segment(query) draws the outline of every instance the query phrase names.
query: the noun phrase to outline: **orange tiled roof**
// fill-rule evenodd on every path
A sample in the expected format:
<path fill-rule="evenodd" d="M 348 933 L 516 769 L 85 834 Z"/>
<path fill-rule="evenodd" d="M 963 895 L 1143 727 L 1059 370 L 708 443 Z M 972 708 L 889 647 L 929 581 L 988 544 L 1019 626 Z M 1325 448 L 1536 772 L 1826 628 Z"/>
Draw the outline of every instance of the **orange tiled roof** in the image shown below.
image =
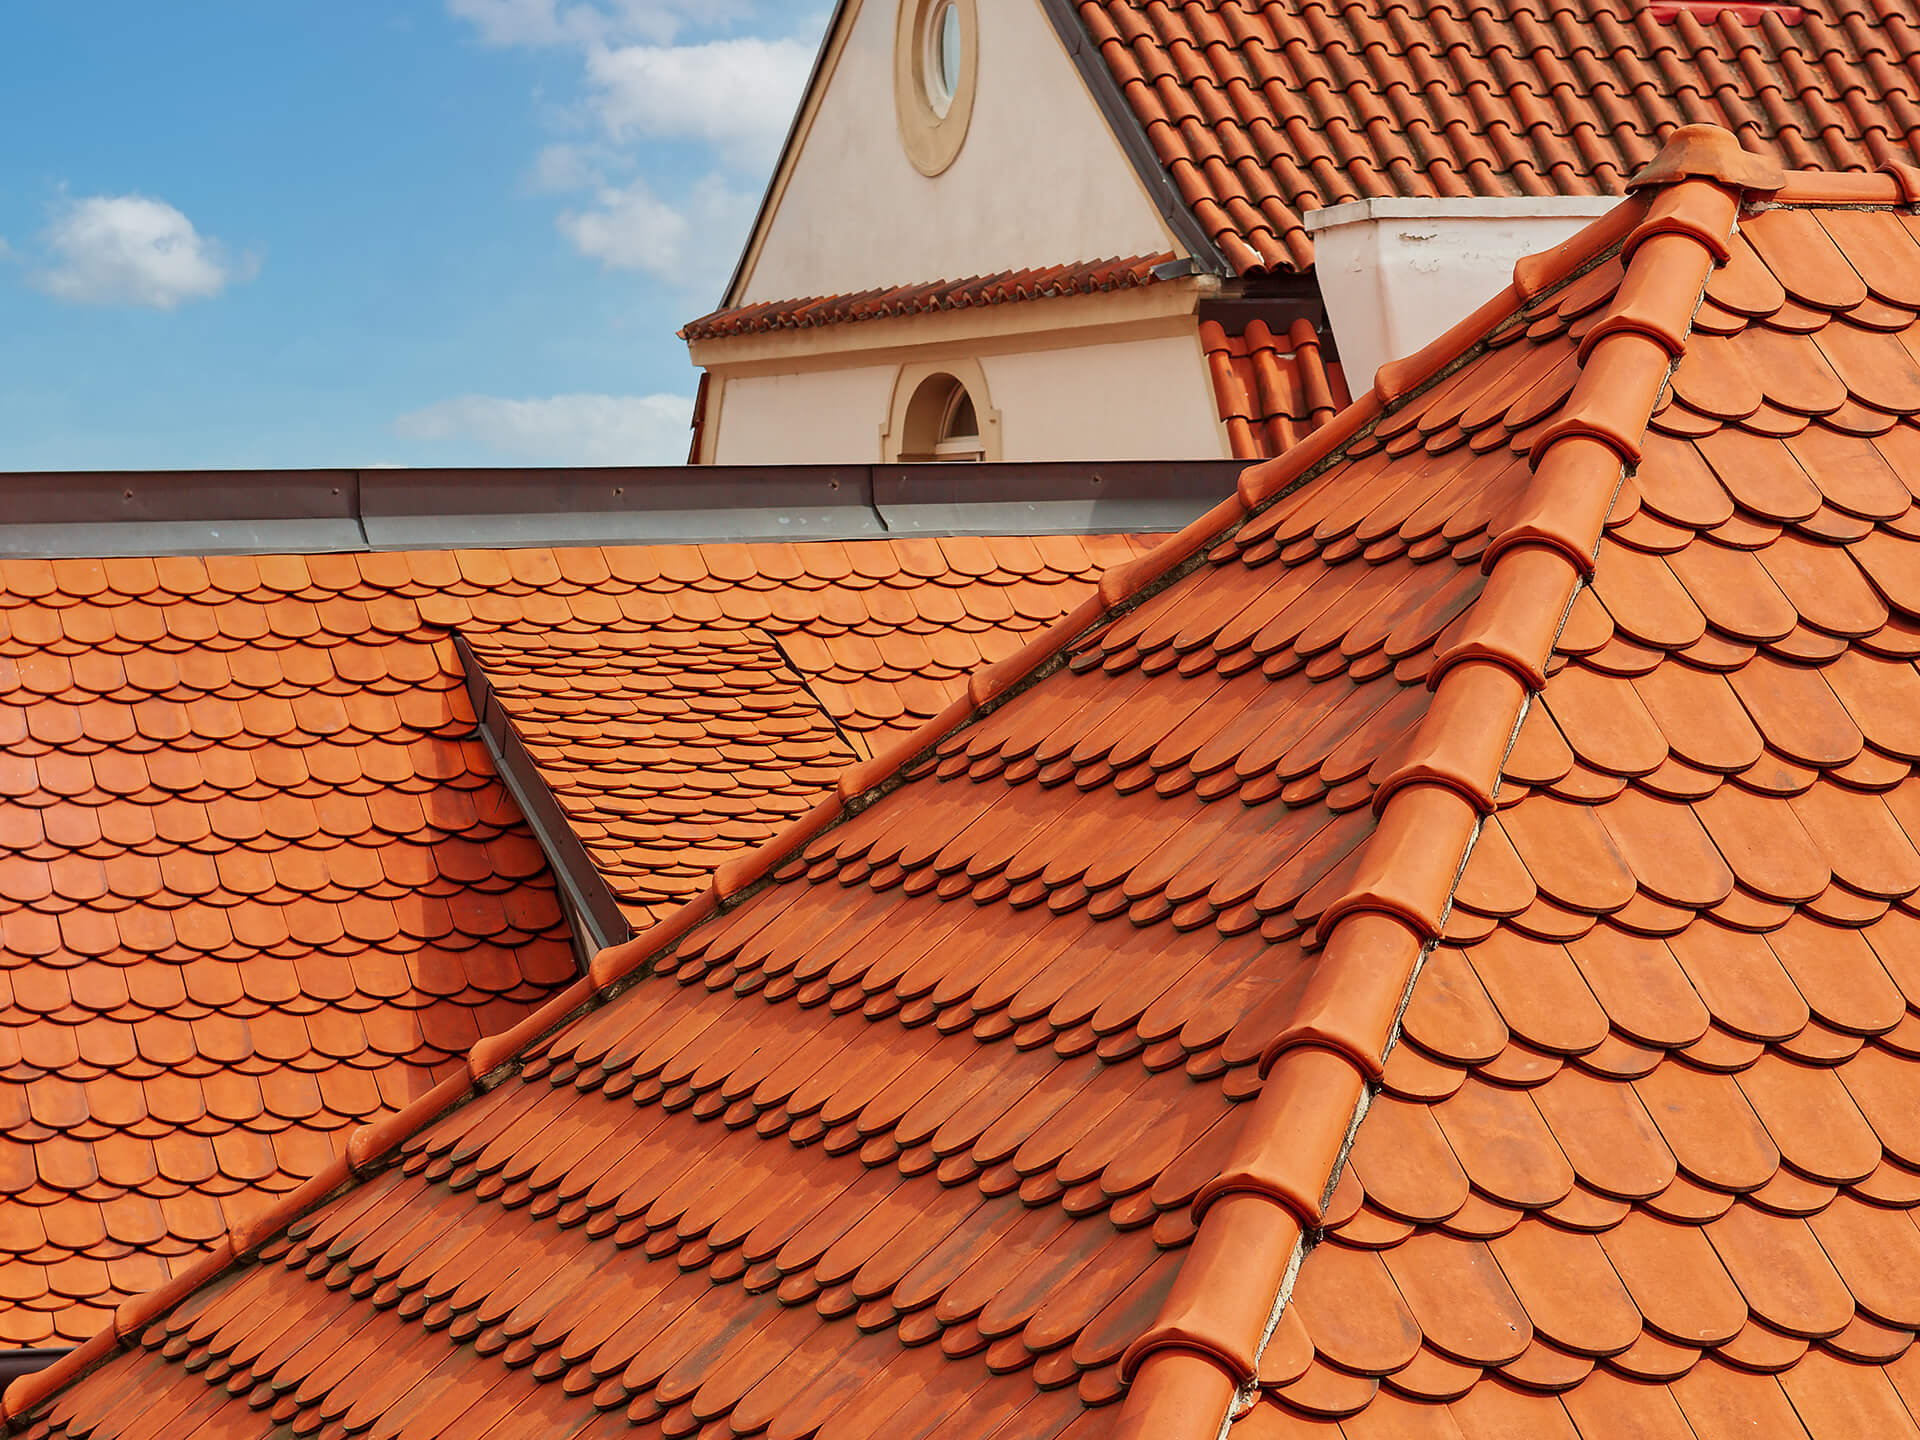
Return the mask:
<path fill-rule="evenodd" d="M 0 1344 L 72 1344 L 95 1332 L 118 1304 L 332 1161 L 350 1128 L 432 1089 L 481 1035 L 513 1023 L 577 973 L 565 925 L 543 857 L 477 739 L 457 663 L 444 637 L 422 632 L 409 592 L 447 581 L 400 556 L 0 562 L 0 1103 L 7 1115 L 0 1206 Z"/>
<path fill-rule="evenodd" d="M 433 622 L 459 629 L 589 854 L 639 929 L 698 892 L 723 860 L 764 840 L 815 804 L 847 762 L 870 757 L 937 714 L 978 666 L 1004 659 L 1085 598 L 1110 566 L 1135 558 L 1150 543 L 1131 536 L 1058 536 L 657 547 L 572 554 L 537 597 L 510 584 L 470 597 L 444 592 L 427 602 Z M 515 563 L 524 577 L 547 556 L 524 551 Z M 495 559 L 497 586 L 506 582 L 505 562 Z"/>
<path fill-rule="evenodd" d="M 1237 334 L 1231 334 L 1216 320 L 1202 320 L 1199 331 L 1218 405 L 1236 459 L 1260 459 L 1279 455 L 1319 427 L 1351 402 L 1341 365 L 1323 359 L 1321 337 L 1309 320 L 1295 320 L 1284 337 L 1276 337 L 1264 321 L 1252 320 Z"/>
<path fill-rule="evenodd" d="M 721 309 L 688 323 L 679 333 L 681 339 L 693 340 L 812 327 L 1141 287 L 1155 283 L 1154 268 L 1174 260 L 1171 251 L 1151 255 L 1080 262 L 1004 272 L 958 280 L 940 280 L 874 289 L 856 293 L 772 301 Z"/>
<path fill-rule="evenodd" d="M 83 1351 L 7 1393 L 28 1435 L 200 1435 L 474 1433 L 799 1436 L 1214 1437 L 1243 1397 L 1242 1436 L 1914 1435 L 1920 1149 L 1914 1128 L 1913 800 L 1920 523 L 1920 232 L 1904 177 L 1786 177 L 1710 132 L 1686 132 L 1643 176 L 1647 191 L 1550 256 L 1523 262 L 1511 288 L 1285 457 L 1248 473 L 1239 495 L 1133 566 L 890 755 L 844 773 L 834 797 L 512 1032 L 476 1045 L 468 1067 L 231 1245 L 168 1289 L 129 1306 Z"/>
<path fill-rule="evenodd" d="M 1312 0 L 1077 1 L 1078 14 L 1176 187 L 1236 274 L 1311 266 L 1312 245 L 1299 217 L 1315 207 L 1380 196 L 1429 197 L 1616 193 L 1675 125 L 1704 121 L 1729 126 L 1747 146 L 1793 166 L 1859 171 L 1892 159 L 1906 160 L 1920 125 L 1912 70 L 1920 45 L 1911 10 L 1893 0 L 1845 0 L 1827 12 L 1790 5 L 1567 3 L 1544 8 L 1510 0 L 1450 0 L 1420 8 L 1385 0 L 1338 6 Z"/>
<path fill-rule="evenodd" d="M 642 926 L 817 800 L 844 764 L 938 711 L 972 668 L 1008 654 L 1089 593 L 1105 568 L 1142 548 L 1126 536 L 90 561 L 0 561 L 0 1112 L 9 1116 L 0 1197 L 0 1346 L 74 1343 L 95 1332 L 113 1309 L 335 1159 L 351 1129 L 445 1080 L 479 1036 L 507 1028 L 577 973 L 552 874 L 478 737 L 452 634 L 466 644 L 616 897 Z"/>

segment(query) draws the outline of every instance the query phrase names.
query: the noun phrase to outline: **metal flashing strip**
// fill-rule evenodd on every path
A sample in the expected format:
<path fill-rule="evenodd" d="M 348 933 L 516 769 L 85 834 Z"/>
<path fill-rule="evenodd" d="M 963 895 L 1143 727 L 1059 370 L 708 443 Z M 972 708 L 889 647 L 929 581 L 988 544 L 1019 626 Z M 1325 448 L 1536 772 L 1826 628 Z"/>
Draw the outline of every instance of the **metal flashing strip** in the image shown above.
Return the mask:
<path fill-rule="evenodd" d="M 954 534 L 993 535 L 1064 533 L 1143 533 L 1178 530 L 1230 494 L 1245 461 L 1187 463 L 1130 461 L 1076 467 L 1044 490 L 1020 483 L 1019 466 L 966 467 L 913 465 L 876 466 L 873 478 L 874 505 L 890 532 L 919 535 Z"/>
<path fill-rule="evenodd" d="M 1234 459 L 1154 462 L 1058 462 L 931 465 L 663 466 L 659 467 L 0 473 L 0 556 L 62 558 L 476 548 L 585 544 L 629 545 L 861 539 L 899 531 L 922 536 L 993 533 L 1084 534 L 1166 528 L 1171 518 L 1183 523 L 1232 491 L 1245 462 Z"/>
<path fill-rule="evenodd" d="M 1553 195 L 1509 197 L 1377 197 L 1335 204 L 1304 212 L 1301 221 L 1311 234 L 1350 224 L 1395 220 L 1494 220 L 1539 218 L 1580 219 L 1601 217 L 1623 202 L 1618 195 L 1571 196 Z"/>
<path fill-rule="evenodd" d="M 1171 232 L 1178 238 L 1200 270 L 1223 277 L 1235 272 L 1179 191 L 1139 119 L 1116 82 L 1112 70 L 1091 39 L 1079 15 L 1075 0 L 1041 0 L 1041 5 L 1097 107 Z"/>
<path fill-rule="evenodd" d="M 506 715 L 476 655 L 458 631 L 451 637 L 464 669 L 466 687 L 478 720 L 479 736 L 492 757 L 503 784 L 521 810 L 555 877 L 571 919 L 583 933 L 575 938 L 583 969 L 599 951 L 630 939 L 634 933 L 609 886 L 568 821 L 558 801 Z"/>

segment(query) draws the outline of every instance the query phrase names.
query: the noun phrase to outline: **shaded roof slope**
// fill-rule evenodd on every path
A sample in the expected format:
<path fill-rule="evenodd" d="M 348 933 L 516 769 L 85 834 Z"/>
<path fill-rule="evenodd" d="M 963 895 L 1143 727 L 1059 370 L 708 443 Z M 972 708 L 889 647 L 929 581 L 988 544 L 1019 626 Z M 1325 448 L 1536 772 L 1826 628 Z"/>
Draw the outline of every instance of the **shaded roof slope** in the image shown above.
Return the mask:
<path fill-rule="evenodd" d="M 1300 215 L 1317 207 L 1380 196 L 1429 197 L 1616 194 L 1676 125 L 1706 122 L 1730 127 L 1747 147 L 1795 167 L 1860 171 L 1909 154 L 1920 125 L 1915 66 L 1920 37 L 1910 8 L 1893 0 L 1848 0 L 1820 11 L 1795 5 L 1642 4 L 1584 0 L 1547 6 L 1504 0 L 1446 0 L 1420 7 L 1384 0 L 1338 5 L 1315 0 L 1191 0 L 1077 0 L 1078 15 L 1175 186 L 1235 274 L 1298 269 L 1312 264 L 1312 246 Z"/>
<path fill-rule="evenodd" d="M 1143 548 L 1127 536 L 82 561 L 0 560 L 0 1106 L 7 1130 L 0 1185 L 0 1346 L 83 1341 L 112 1311 L 337 1158 L 352 1127 L 401 1107 L 458 1069 L 476 1039 L 508 1028 L 578 973 L 552 872 L 478 736 L 468 686 L 489 686 L 617 900 L 641 928 L 828 793 L 840 768 L 941 710 L 981 663 L 1002 659 L 1091 592 L 1103 571 Z"/>
<path fill-rule="evenodd" d="M 1641 178 L 1649 190 L 1552 255 L 1523 262 L 1512 288 L 1187 532 L 1120 576 L 1019 658 L 974 676 L 966 698 L 652 933 L 596 959 L 592 973 L 393 1124 L 360 1131 L 337 1166 L 195 1273 L 125 1309 L 81 1354 L 7 1392 L 15 1426 L 37 1436 L 338 1434 L 1215 1436 L 1232 1409 L 1246 1434 L 1665 1435 L 1913 1433 L 1898 1396 L 1916 1271 L 1902 938 L 1920 863 L 1899 822 L 1914 689 L 1905 563 L 1917 465 L 1901 416 L 1920 413 L 1920 373 L 1900 339 L 1920 258 L 1896 178 L 1788 180 L 1711 132 L 1685 132 Z M 1783 461 L 1826 434 L 1858 442 L 1841 463 Z M 1787 201 L 1733 224 L 1741 188 Z"/>

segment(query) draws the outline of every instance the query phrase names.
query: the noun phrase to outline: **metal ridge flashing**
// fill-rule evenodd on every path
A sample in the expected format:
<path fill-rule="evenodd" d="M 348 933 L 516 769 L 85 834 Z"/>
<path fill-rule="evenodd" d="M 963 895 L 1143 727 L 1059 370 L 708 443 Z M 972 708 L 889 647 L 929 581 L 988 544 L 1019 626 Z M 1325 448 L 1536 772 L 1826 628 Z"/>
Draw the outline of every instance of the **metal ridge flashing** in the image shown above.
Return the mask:
<path fill-rule="evenodd" d="M 1225 458 L 1179 461 L 989 463 L 966 465 L 828 465 L 255 470 L 0 473 L 0 557 L 97 558 L 125 556 L 340 552 L 578 544 L 635 545 L 877 538 L 897 531 L 926 536 L 999 533 L 1076 534 L 1178 528 L 1232 489 L 1244 462 Z"/>
<path fill-rule="evenodd" d="M 1433 219 L 1503 219 L 1541 217 L 1564 218 L 1600 218 L 1617 205 L 1622 197 L 1610 195 L 1575 196 L 1552 195 L 1488 197 L 1376 197 L 1339 203 L 1303 212 L 1302 223 L 1310 233 L 1372 220 Z"/>
<path fill-rule="evenodd" d="M 493 760 L 501 780 L 523 814 L 553 873 L 576 931 L 576 953 L 583 974 L 594 953 L 631 939 L 633 931 L 613 892 L 569 822 L 560 802 L 528 751 L 499 700 L 484 667 L 463 635 L 456 630 L 451 638 L 464 670 L 466 689 L 475 713 L 479 737 Z"/>

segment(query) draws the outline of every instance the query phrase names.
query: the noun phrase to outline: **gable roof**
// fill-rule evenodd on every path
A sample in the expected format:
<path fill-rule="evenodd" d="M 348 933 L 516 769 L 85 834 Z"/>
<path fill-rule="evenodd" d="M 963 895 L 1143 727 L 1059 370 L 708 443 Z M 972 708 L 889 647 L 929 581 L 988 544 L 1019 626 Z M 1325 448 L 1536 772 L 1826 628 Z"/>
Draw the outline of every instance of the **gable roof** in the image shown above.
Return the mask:
<path fill-rule="evenodd" d="M 1920 43 L 1909 8 L 1890 0 L 1847 0 L 1824 12 L 1791 4 L 1640 3 L 1606 0 L 1544 8 L 1519 0 L 1449 0 L 1419 8 L 1372 0 L 1334 6 L 1319 0 L 1202 0 L 1180 6 L 1131 0 L 1043 0 L 1065 34 L 1079 27 L 1104 61 L 1111 82 L 1083 66 L 1090 85 L 1113 84 L 1228 274 L 1253 275 L 1309 268 L 1314 249 L 1300 216 L 1313 208 L 1366 198 L 1616 194 L 1676 125 L 1705 122 L 1727 126 L 1747 148 L 1796 167 L 1858 172 L 1910 154 L 1920 123 L 1914 66 Z"/>
<path fill-rule="evenodd" d="M 1647 190 L 1555 253 L 1523 262 L 1509 290 L 1187 531 L 1125 572 L 898 750 L 843 776 L 837 796 L 511 1033 L 476 1045 L 466 1076 L 355 1139 L 345 1161 L 52 1371 L 15 1384 L 6 1408 L 31 1435 L 458 1433 L 1203 1437 L 1244 1408 L 1245 1431 L 1447 1434 L 1705 1433 L 1916 1433 L 1900 1398 L 1915 1286 L 1905 903 L 1920 876 L 1901 818 L 1912 731 L 1910 536 L 1920 374 L 1901 337 L 1920 308 L 1920 260 L 1901 177 L 1785 177 L 1710 132 L 1684 132 L 1641 178 Z M 1734 221 L 1742 189 L 1778 202 Z"/>
<path fill-rule="evenodd" d="M 1045 536 L 774 544 L 0 562 L 0 1112 L 8 1117 L 0 1169 L 0 1346 L 54 1346 L 88 1339 L 126 1298 L 151 1289 L 341 1155 L 351 1128 L 398 1109 L 463 1068 L 471 1044 L 518 1022 L 579 974 L 556 877 L 517 801 L 552 804 L 555 840 L 581 847 L 572 885 L 598 891 L 612 937 L 646 926 L 829 792 L 841 768 L 940 711 L 977 666 L 1009 655 L 1145 546 L 1130 537 Z M 517 797 L 495 763 L 504 743 L 529 758 Z"/>

